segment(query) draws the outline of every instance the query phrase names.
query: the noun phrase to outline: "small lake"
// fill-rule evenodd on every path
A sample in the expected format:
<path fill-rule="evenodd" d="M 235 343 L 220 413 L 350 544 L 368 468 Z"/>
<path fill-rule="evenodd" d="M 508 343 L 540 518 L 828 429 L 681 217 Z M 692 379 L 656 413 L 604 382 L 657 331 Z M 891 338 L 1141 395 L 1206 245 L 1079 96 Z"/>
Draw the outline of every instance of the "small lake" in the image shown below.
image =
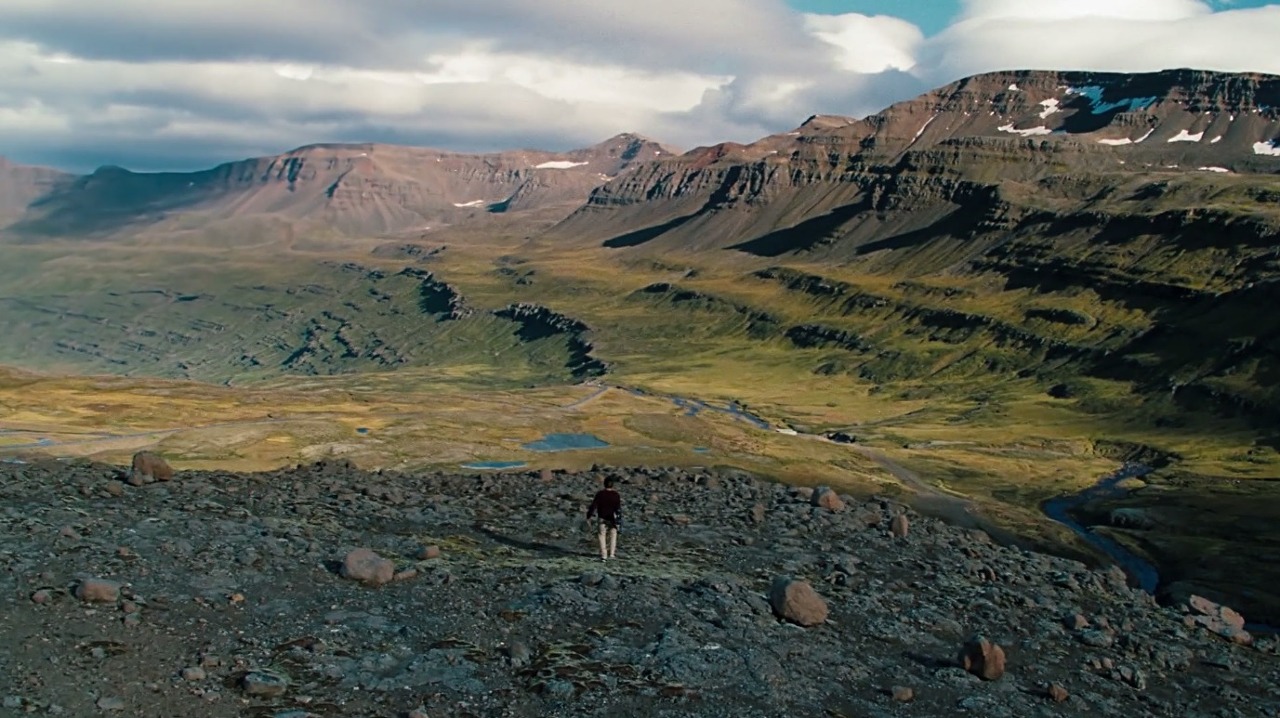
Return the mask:
<path fill-rule="evenodd" d="M 522 448 L 532 451 L 545 452 L 553 452 L 573 450 L 594 449 L 609 447 L 608 443 L 590 434 L 554 433 L 545 436 L 540 440 L 523 444 Z"/>
<path fill-rule="evenodd" d="M 461 465 L 463 468 L 485 470 L 499 470 L 519 468 L 526 466 L 526 462 L 514 461 L 483 461 L 479 462 L 473 462 Z"/>

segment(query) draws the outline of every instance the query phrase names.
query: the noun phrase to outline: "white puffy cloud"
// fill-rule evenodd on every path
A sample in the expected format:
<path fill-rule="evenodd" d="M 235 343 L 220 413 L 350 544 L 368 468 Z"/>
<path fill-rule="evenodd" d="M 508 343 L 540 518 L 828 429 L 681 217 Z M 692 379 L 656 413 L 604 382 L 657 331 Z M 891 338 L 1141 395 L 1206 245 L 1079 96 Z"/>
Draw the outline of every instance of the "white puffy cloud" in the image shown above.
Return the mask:
<path fill-rule="evenodd" d="M 1185 67 L 1208 70 L 1280 73 L 1280 54 L 1261 49 L 1270 47 L 1280 29 L 1280 5 L 1215 13 L 1206 4 L 1189 0 L 1074 0 L 1070 3 L 1034 3 L 1011 0 L 970 0 L 965 17 L 928 42 L 919 63 L 924 75 L 942 80 L 997 69 L 1060 69 L 1139 72 Z M 1044 13 L 1033 12 L 1036 7 L 1043 7 Z"/>
<path fill-rule="evenodd" d="M 858 14 L 837 15 L 806 15 L 806 26 L 813 35 L 838 49 L 837 62 L 840 69 L 854 73 L 876 73 L 891 69 L 910 70 L 916 62 L 915 54 L 924 37 L 919 28 L 904 20 L 887 16 L 869 16 Z"/>
<path fill-rule="evenodd" d="M 1047 22 L 1088 17 L 1117 19 L 1161 21 L 1178 20 L 1210 13 L 1211 9 L 1207 4 L 1197 0 L 966 0 L 961 20 L 1020 19 L 1038 20 Z"/>
<path fill-rule="evenodd" d="M 5 0 L 0 3 L 0 152 L 21 161 L 85 169 L 108 162 L 143 168 L 196 167 L 315 142 L 382 140 L 468 150 L 539 146 L 557 150 L 586 145 L 621 131 L 637 131 L 684 147 L 724 140 L 744 141 L 793 127 L 810 113 L 865 114 L 968 74 L 996 69 L 1051 68 L 1133 71 L 1183 67 L 1280 72 L 1280 55 L 1269 51 L 1280 28 L 1280 4 L 1254 10 L 1218 11 L 1196 0 L 964 0 L 957 22 L 932 38 L 901 18 L 855 14 L 825 16 L 796 13 L 781 0 L 493 0 L 465 3 L 452 0 L 174 0 Z"/>

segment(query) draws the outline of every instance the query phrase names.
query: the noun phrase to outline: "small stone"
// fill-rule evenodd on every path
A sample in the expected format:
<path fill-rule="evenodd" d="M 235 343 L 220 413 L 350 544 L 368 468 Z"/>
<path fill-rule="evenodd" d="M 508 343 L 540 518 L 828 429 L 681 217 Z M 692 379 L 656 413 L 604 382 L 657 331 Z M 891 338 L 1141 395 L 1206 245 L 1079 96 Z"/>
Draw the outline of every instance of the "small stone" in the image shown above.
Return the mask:
<path fill-rule="evenodd" d="M 828 608 L 826 603 L 807 582 L 779 576 L 774 582 L 770 592 L 770 603 L 776 615 L 783 619 L 804 627 L 811 627 L 824 623 L 828 615 Z"/>
<path fill-rule="evenodd" d="M 1079 635 L 1079 640 L 1086 645 L 1096 648 L 1108 648 L 1113 645 L 1114 640 L 1110 634 L 1104 631 L 1095 629 L 1083 630 Z"/>
<path fill-rule="evenodd" d="M 982 637 L 975 637 L 965 644 L 961 652 L 960 658 L 961 666 L 968 672 L 984 680 L 997 680 L 1005 673 L 1005 655 L 1003 649 L 999 646 Z"/>
<path fill-rule="evenodd" d="M 123 617 L 123 623 L 126 628 L 135 628 L 139 626 L 141 622 L 141 615 L 137 613 L 127 614 Z"/>
<path fill-rule="evenodd" d="M 909 521 L 905 514 L 899 514 L 894 516 L 890 523 L 890 531 L 893 536 L 900 538 L 905 538 L 909 532 Z"/>
<path fill-rule="evenodd" d="M 826 509 L 833 512 L 839 512 L 844 510 L 846 506 L 845 503 L 836 492 L 826 487 L 821 487 L 813 492 L 811 499 L 812 505 Z"/>
<path fill-rule="evenodd" d="M 137 613 L 140 609 L 137 603 L 130 601 L 123 601 L 120 607 L 122 612 L 126 614 L 132 614 Z"/>
<path fill-rule="evenodd" d="M 288 683 L 285 678 L 276 674 L 263 671 L 250 671 L 241 680 L 241 687 L 247 695 L 266 697 L 277 697 L 285 693 Z"/>
<path fill-rule="evenodd" d="M 370 549 L 361 548 L 349 552 L 344 558 L 340 574 L 345 578 L 363 582 L 369 585 L 378 586 L 388 583 L 394 578 L 395 568 L 394 563 L 381 557 Z"/>
<path fill-rule="evenodd" d="M 1076 613 L 1064 619 L 1064 625 L 1071 630 L 1082 630 L 1089 627 L 1089 621 L 1081 614 Z"/>
<path fill-rule="evenodd" d="M 912 688 L 904 686 L 893 686 L 891 692 L 893 700 L 898 702 L 905 703 L 910 702 L 914 700 L 914 692 Z"/>
<path fill-rule="evenodd" d="M 72 527 L 67 526 L 60 529 L 59 534 L 60 537 L 78 541 L 81 537 Z"/>
<path fill-rule="evenodd" d="M 531 659 L 531 652 L 527 645 L 521 641 L 514 641 L 507 647 L 507 654 L 513 667 L 521 667 L 528 664 Z"/>
<path fill-rule="evenodd" d="M 418 576 L 418 569 L 411 567 L 396 573 L 393 577 L 393 581 L 403 581 L 410 580 Z"/>
<path fill-rule="evenodd" d="M 1055 683 L 1050 683 L 1046 690 L 1046 695 L 1052 700 L 1057 703 L 1061 703 L 1067 701 L 1070 696 L 1068 691 L 1062 685 Z"/>
<path fill-rule="evenodd" d="M 760 524 L 764 522 L 766 515 L 766 506 L 762 503 L 756 503 L 751 510 L 750 517 L 751 523 Z"/>
<path fill-rule="evenodd" d="M 184 680 L 191 681 L 199 681 L 207 679 L 207 673 L 204 668 L 197 666 L 192 666 L 182 669 L 181 676 Z"/>
<path fill-rule="evenodd" d="M 116 497 L 122 496 L 124 492 L 123 483 L 117 480 L 112 480 L 105 483 L 104 488 L 107 493 L 111 496 Z"/>
<path fill-rule="evenodd" d="M 441 555 L 441 550 L 439 546 L 433 545 L 421 547 L 418 553 L 418 558 L 421 560 L 430 560 L 439 558 Z"/>
<path fill-rule="evenodd" d="M 125 703 L 121 698 L 115 697 L 107 697 L 105 696 L 98 699 L 96 704 L 99 709 L 106 711 L 123 711 L 125 708 Z"/>
<path fill-rule="evenodd" d="M 31 594 L 30 599 L 32 602 L 38 605 L 44 605 L 50 603 L 52 600 L 52 593 L 46 589 L 40 589 Z"/>
<path fill-rule="evenodd" d="M 87 603 L 113 603 L 118 601 L 121 587 L 119 583 L 93 578 L 81 580 L 75 590 L 75 594 L 78 599 Z"/>
<path fill-rule="evenodd" d="M 134 483 L 135 477 L 142 483 L 151 483 L 157 481 L 163 482 L 172 480 L 174 474 L 173 470 L 163 458 L 151 452 L 137 452 L 133 457 L 130 475 L 130 483 Z"/>
<path fill-rule="evenodd" d="M 425 708 L 419 707 L 419 708 L 409 711 L 406 718 L 431 718 Z"/>

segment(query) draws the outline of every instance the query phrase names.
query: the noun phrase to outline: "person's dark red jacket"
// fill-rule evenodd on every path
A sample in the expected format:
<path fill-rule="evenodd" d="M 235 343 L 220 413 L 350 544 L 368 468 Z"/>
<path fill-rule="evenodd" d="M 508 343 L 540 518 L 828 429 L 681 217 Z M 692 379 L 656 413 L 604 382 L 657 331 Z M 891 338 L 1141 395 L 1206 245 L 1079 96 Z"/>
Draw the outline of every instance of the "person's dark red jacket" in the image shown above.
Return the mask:
<path fill-rule="evenodd" d="M 588 509 L 587 516 L 588 520 L 597 515 L 604 521 L 617 528 L 621 521 L 621 496 L 615 489 L 602 489 L 595 496 Z"/>

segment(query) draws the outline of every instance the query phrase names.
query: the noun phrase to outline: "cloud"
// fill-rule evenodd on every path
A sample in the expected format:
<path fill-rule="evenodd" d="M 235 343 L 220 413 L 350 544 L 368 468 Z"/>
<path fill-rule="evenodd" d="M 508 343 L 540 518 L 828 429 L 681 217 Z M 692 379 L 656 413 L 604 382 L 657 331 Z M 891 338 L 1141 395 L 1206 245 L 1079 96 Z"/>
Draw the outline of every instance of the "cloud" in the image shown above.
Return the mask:
<path fill-rule="evenodd" d="M 1207 4 L 1185 0 L 1075 0 L 1071 3 L 1032 3 L 1009 0 L 969 0 L 964 18 L 928 42 L 919 61 L 922 74 L 938 79 L 1000 69 L 1060 69 L 1139 72 L 1185 67 L 1210 70 L 1280 73 L 1280 55 L 1259 48 L 1268 47 L 1280 29 L 1280 5 L 1213 13 Z M 1042 6 L 1043 14 L 1031 11 Z"/>
<path fill-rule="evenodd" d="M 864 115 L 965 75 L 990 70 L 1032 67 L 1135 71 L 1187 66 L 1280 72 L 1280 57 L 1268 50 L 1280 26 L 1280 4 L 1252 10 L 1217 11 L 1197 0 L 966 0 L 955 24 L 932 38 L 895 16 L 798 14 L 780 0 L 647 0 L 642 3 L 589 0 L 489 0 L 467 4 L 448 0 L 193 0 L 159 3 L 148 0 L 6 0 L 0 4 L 0 151 L 18 160 L 86 170 L 105 162 L 141 168 L 192 168 L 317 142 L 382 140 L 470 151 L 520 146 L 565 149 L 587 145 L 622 131 L 636 131 L 685 147 L 725 140 L 744 141 L 789 129 L 813 113 Z"/>

